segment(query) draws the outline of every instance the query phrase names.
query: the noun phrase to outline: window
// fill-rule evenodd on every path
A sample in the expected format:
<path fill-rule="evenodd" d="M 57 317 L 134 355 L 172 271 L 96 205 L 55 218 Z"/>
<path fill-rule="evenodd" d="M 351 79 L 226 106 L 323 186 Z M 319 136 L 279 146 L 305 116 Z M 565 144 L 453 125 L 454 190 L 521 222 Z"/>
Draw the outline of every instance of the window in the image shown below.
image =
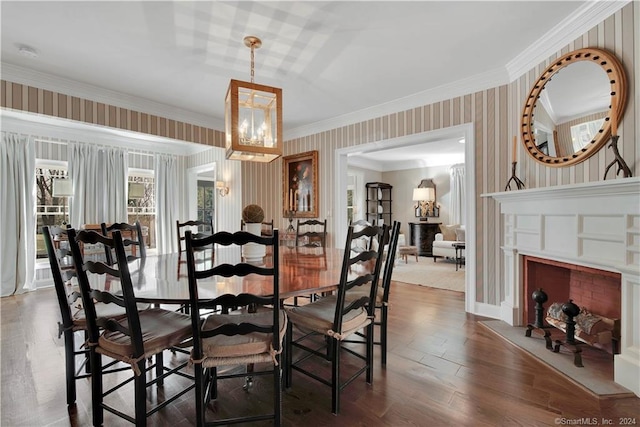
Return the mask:
<path fill-rule="evenodd" d="M 66 164 L 54 165 L 37 162 L 36 171 L 36 244 L 37 258 L 46 258 L 47 254 L 42 235 L 42 226 L 61 225 L 68 222 L 68 202 L 67 197 L 53 197 L 53 183 L 54 179 L 62 179 L 67 178 L 67 171 Z"/>
<path fill-rule="evenodd" d="M 129 186 L 128 215 L 128 223 L 132 224 L 136 221 L 140 221 L 145 242 L 148 248 L 156 248 L 155 235 L 155 228 L 156 214 L 155 210 L 154 181 L 153 171 L 139 170 L 135 170 L 130 169 L 128 178 Z M 141 192 L 133 191 L 132 184 L 137 186 L 141 184 Z"/>
<path fill-rule="evenodd" d="M 604 122 L 604 118 L 581 123 L 570 127 L 572 142 L 574 151 L 579 151 L 588 145 L 602 127 Z"/>
<path fill-rule="evenodd" d="M 356 206 L 356 177 L 353 175 L 348 175 L 347 188 L 347 219 L 349 224 L 355 220 L 354 215 L 356 211 L 355 204 Z"/>

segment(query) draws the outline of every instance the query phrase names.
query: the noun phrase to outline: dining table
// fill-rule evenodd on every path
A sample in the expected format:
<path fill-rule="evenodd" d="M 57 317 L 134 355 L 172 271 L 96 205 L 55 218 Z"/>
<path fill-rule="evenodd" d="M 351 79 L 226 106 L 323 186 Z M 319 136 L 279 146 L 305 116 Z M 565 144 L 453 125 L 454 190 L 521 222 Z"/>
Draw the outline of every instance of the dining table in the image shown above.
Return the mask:
<path fill-rule="evenodd" d="M 296 247 L 281 245 L 279 249 L 279 292 L 281 300 L 299 296 L 332 292 L 338 287 L 344 254 L 344 249 L 316 247 Z M 129 270 L 137 302 L 160 304 L 189 304 L 189 291 L 186 252 L 147 256 L 144 260 L 138 259 L 129 263 Z M 272 277 L 252 274 L 242 277 L 238 276 L 226 277 L 216 275 L 203 279 L 198 279 L 198 292 L 200 300 L 208 300 L 224 294 L 232 294 L 249 293 L 259 295 L 273 295 Z M 223 263 L 232 264 L 247 262 L 242 256 L 242 246 L 231 245 L 218 247 L 194 254 L 196 258 L 196 269 L 208 269 Z M 109 275 L 91 275 L 89 279 L 93 288 L 117 293 L 121 290 L 119 278 Z M 272 268 L 274 257 L 268 251 L 263 258 L 250 263 Z"/>

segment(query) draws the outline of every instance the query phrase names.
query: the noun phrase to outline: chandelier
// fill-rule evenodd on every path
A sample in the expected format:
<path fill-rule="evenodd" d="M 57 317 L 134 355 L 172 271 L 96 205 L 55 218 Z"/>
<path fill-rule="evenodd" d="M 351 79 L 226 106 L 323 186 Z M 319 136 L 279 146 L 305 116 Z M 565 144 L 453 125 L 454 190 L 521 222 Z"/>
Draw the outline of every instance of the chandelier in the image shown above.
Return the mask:
<path fill-rule="evenodd" d="M 282 89 L 267 86 L 254 83 L 254 50 L 261 47 L 262 43 L 260 39 L 254 36 L 246 36 L 243 43 L 251 49 L 251 83 L 232 79 L 228 89 L 225 101 L 225 142 L 227 159 L 262 162 L 271 162 L 282 155 Z"/>

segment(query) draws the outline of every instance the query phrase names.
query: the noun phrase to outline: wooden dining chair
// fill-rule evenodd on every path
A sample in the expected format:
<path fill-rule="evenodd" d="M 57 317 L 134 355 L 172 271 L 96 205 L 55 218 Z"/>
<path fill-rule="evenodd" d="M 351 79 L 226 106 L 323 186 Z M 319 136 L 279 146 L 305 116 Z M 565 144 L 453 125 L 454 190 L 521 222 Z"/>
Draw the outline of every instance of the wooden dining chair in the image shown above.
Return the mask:
<path fill-rule="evenodd" d="M 376 296 L 374 308 L 375 308 L 374 330 L 376 325 L 379 329 L 380 341 L 374 341 L 374 345 L 379 345 L 381 348 L 381 364 L 385 367 L 387 360 L 388 336 L 387 328 L 388 324 L 388 312 L 392 273 L 394 267 L 401 223 L 395 220 L 388 235 L 389 241 L 385 249 L 384 268 Z M 366 290 L 355 290 L 346 296 L 349 301 L 354 300 L 366 294 Z M 367 342 L 351 340 L 345 340 L 345 342 L 354 342 L 365 344 Z M 358 332 L 357 335 L 364 337 L 362 333 Z"/>
<path fill-rule="evenodd" d="M 204 237 L 213 234 L 213 227 L 212 220 L 207 221 L 195 220 L 189 220 L 182 223 L 180 221 L 176 221 L 176 226 L 177 232 L 179 256 L 181 257 L 184 247 L 185 234 L 186 230 L 190 230 L 193 233 L 200 237 Z M 206 248 L 202 248 L 199 250 L 212 250 L 213 246 Z"/>
<path fill-rule="evenodd" d="M 112 231 L 119 230 L 124 240 L 125 246 L 132 248 L 127 252 L 131 253 L 126 257 L 129 262 L 137 259 L 146 260 L 146 250 L 140 222 L 136 221 L 134 224 L 122 223 L 115 223 L 108 225 L 103 222 L 101 225 L 102 235 L 109 236 Z M 112 250 L 105 246 L 106 263 L 109 265 L 115 265 L 115 258 Z"/>
<path fill-rule="evenodd" d="M 171 369 L 163 367 L 163 352 L 183 343 L 191 337 L 191 322 L 188 315 L 157 308 L 139 310 L 132 285 L 124 242 L 119 230 L 114 230 L 109 237 L 93 231 L 76 231 L 70 228 L 68 235 L 76 269 L 87 323 L 88 339 L 86 343 L 90 350 L 92 394 L 93 426 L 103 426 L 103 411 L 106 410 L 138 426 L 146 426 L 147 417 L 174 401 L 194 387 L 192 383 L 169 398 L 162 396 L 162 402 L 147 411 L 147 387 L 155 384 L 162 385 L 167 375 L 176 374 L 189 377 L 182 369 L 187 366 L 188 362 L 178 363 Z M 102 355 L 130 365 L 132 376 L 107 390 L 103 390 Z M 132 380 L 134 385 L 134 416 L 105 402 L 105 397 Z M 102 262 L 85 261 L 79 244 L 101 244 L 114 249 L 116 261 L 115 267 Z M 96 302 L 123 308 L 127 315 L 123 318 L 101 315 L 96 308 Z M 112 292 L 101 290 L 97 284 L 102 274 L 118 278 L 121 289 Z M 155 363 L 147 368 L 146 360 L 155 356 Z M 155 378 L 151 379 L 151 372 L 155 368 Z"/>
<path fill-rule="evenodd" d="M 326 247 L 326 240 L 327 234 L 326 229 L 327 223 L 326 219 L 322 221 L 313 219 L 307 220 L 298 220 L 296 230 L 296 246 L 319 246 Z"/>
<path fill-rule="evenodd" d="M 280 307 L 279 294 L 279 241 L 278 230 L 274 228 L 272 236 L 259 236 L 243 231 L 233 233 L 219 232 L 205 238 L 198 238 L 186 231 L 186 245 L 193 342 L 191 360 L 195 372 L 196 425 L 222 425 L 271 419 L 276 426 L 281 426 L 282 394 L 282 366 L 280 359 L 287 323 L 285 312 Z M 218 380 L 246 377 L 247 372 L 220 374 L 217 369 L 222 366 L 252 366 L 263 363 L 267 364 L 267 369 L 249 372 L 251 376 L 273 375 L 273 413 L 250 415 L 240 414 L 229 418 L 206 422 L 205 403 L 210 398 L 218 399 L 218 412 L 223 411 L 220 400 L 225 397 L 218 394 Z M 241 262 L 237 264 L 221 264 L 205 269 L 197 269 L 195 255 L 197 250 L 208 245 L 217 244 L 225 246 L 242 245 L 252 243 L 265 246 L 265 250 L 273 256 L 271 266 L 257 265 Z M 257 295 L 246 293 L 222 295 L 206 301 L 201 301 L 198 290 L 198 281 L 212 276 L 241 276 L 248 280 L 256 276 L 264 276 L 270 279 L 271 286 L 267 286 L 266 295 Z M 202 309 L 221 309 L 219 313 L 211 314 L 203 320 L 200 314 Z M 225 414 L 235 406 L 250 407 L 255 405 L 237 405 L 230 398 L 224 409 Z M 247 399 L 252 399 L 251 394 L 247 394 Z"/>
<path fill-rule="evenodd" d="M 377 285 L 381 268 L 384 245 L 380 244 L 377 250 L 366 250 L 355 253 L 345 249 L 337 293 L 302 306 L 286 308 L 291 325 L 287 331 L 285 356 L 288 360 L 285 364 L 287 371 L 285 379 L 289 388 L 292 383 L 292 369 L 300 372 L 330 387 L 332 391 L 332 413 L 338 414 L 340 409 L 340 392 L 359 375 L 366 372 L 366 383 L 373 384 L 373 356 L 374 336 L 373 329 L 374 309 L 378 289 Z M 366 236 L 372 238 L 386 234 L 388 225 L 366 227 L 359 231 L 355 231 L 353 226 L 349 226 L 345 248 L 350 248 L 354 240 Z M 343 379 L 341 375 L 342 353 L 347 353 L 364 362 L 349 378 Z M 364 354 L 341 344 L 355 333 L 365 329 L 366 350 Z M 331 364 L 331 379 L 317 375 L 317 365 L 311 363 L 314 356 Z M 369 291 L 356 299 L 348 298 L 348 294 L 358 289 Z M 294 340 L 293 332 L 295 327 L 299 333 Z M 301 354 L 295 361 L 294 349 Z"/>
<path fill-rule="evenodd" d="M 67 404 L 72 405 L 76 400 L 76 380 L 90 378 L 89 351 L 85 348 L 76 348 L 75 338 L 77 332 L 83 332 L 86 340 L 87 324 L 81 301 L 80 289 L 70 281 L 76 276 L 76 271 L 68 241 L 67 233 L 69 228 L 63 228 L 55 226 L 43 226 L 42 231 L 61 316 L 61 322 L 58 322 L 58 338 L 64 337 L 66 386 Z M 125 316 L 125 310 L 119 307 L 101 304 L 97 304 L 95 309 L 103 314 L 115 318 Z M 117 372 L 124 369 L 113 369 L 114 362 L 103 367 L 105 373 Z M 82 356 L 81 362 L 77 364 L 79 356 Z"/>

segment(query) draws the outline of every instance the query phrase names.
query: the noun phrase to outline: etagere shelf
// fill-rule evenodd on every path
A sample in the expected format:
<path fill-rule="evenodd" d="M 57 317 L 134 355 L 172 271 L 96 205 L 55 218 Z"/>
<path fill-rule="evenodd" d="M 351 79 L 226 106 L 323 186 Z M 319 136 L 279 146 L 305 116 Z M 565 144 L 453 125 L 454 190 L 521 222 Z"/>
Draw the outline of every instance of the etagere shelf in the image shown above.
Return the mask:
<path fill-rule="evenodd" d="M 370 182 L 366 184 L 366 217 L 367 221 L 375 225 L 386 224 L 391 226 L 392 218 L 392 187 L 390 184 L 378 182 Z"/>

